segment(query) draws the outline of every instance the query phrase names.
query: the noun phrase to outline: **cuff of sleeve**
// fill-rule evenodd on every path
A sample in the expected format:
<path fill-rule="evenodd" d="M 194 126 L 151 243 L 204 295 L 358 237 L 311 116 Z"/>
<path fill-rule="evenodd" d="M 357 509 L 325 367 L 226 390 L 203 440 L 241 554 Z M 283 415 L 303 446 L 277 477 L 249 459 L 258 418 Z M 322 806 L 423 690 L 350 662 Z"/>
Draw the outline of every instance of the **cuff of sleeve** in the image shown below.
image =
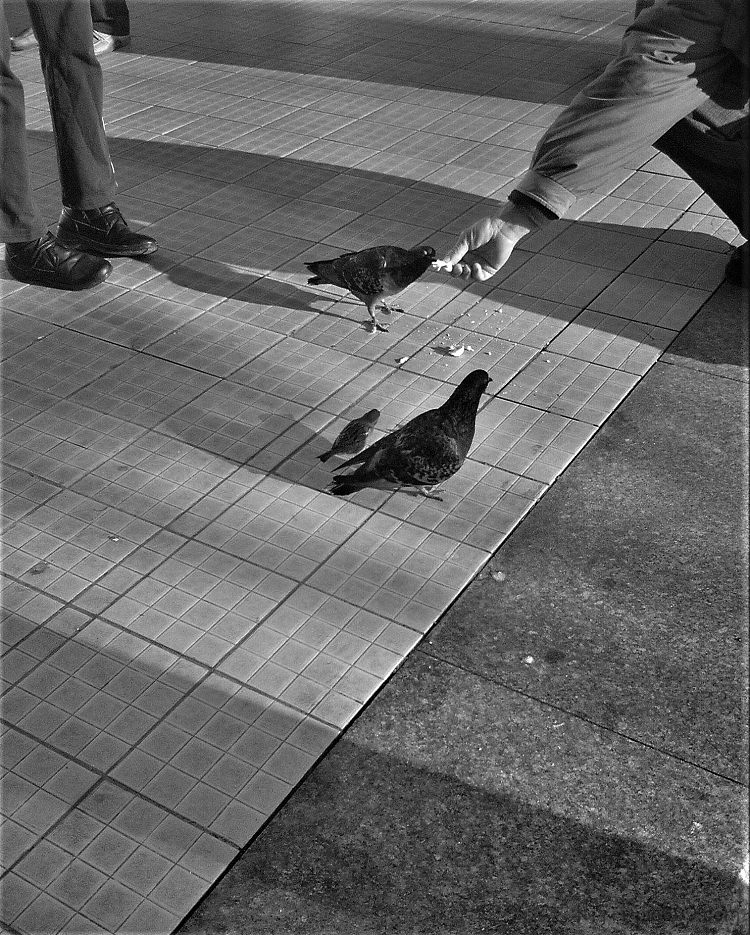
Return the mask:
<path fill-rule="evenodd" d="M 577 198 L 574 194 L 555 181 L 538 173 L 531 168 L 521 178 L 517 184 L 514 191 L 532 199 L 557 218 L 564 216 L 574 203 Z M 549 220 L 549 216 L 545 213 L 545 217 Z"/>

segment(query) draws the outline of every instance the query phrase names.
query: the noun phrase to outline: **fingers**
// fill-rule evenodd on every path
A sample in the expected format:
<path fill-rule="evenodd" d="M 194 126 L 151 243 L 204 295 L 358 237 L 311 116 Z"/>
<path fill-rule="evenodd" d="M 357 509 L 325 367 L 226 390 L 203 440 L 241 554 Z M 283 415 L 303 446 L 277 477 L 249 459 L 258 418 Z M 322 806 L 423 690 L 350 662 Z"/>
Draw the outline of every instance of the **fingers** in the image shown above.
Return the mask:
<path fill-rule="evenodd" d="M 468 263 L 457 262 L 452 264 L 440 260 L 432 264 L 436 270 L 443 270 L 455 278 L 459 278 L 466 281 L 470 280 L 485 281 L 497 273 L 498 269 L 478 262 Z"/>
<path fill-rule="evenodd" d="M 469 250 L 470 246 L 469 241 L 469 231 L 464 231 L 450 250 L 441 261 L 437 261 L 450 270 L 454 265 L 460 262 Z"/>
<path fill-rule="evenodd" d="M 443 258 L 435 261 L 432 265 L 437 270 L 442 270 L 454 277 L 466 280 L 474 279 L 480 281 L 485 281 L 497 272 L 499 266 L 489 261 L 476 252 L 497 236 L 496 226 L 491 218 L 485 218 L 477 222 L 460 233 L 452 248 L 447 252 Z M 465 260 L 466 255 L 470 253 L 470 259 Z M 478 255 L 481 262 L 475 261 Z"/>
<path fill-rule="evenodd" d="M 452 277 L 467 280 L 471 279 L 472 271 L 472 267 L 467 263 L 459 263 L 454 265 L 450 272 Z"/>
<path fill-rule="evenodd" d="M 498 268 L 491 267 L 484 264 L 474 263 L 472 267 L 472 278 L 479 281 L 486 281 L 498 272 Z"/>

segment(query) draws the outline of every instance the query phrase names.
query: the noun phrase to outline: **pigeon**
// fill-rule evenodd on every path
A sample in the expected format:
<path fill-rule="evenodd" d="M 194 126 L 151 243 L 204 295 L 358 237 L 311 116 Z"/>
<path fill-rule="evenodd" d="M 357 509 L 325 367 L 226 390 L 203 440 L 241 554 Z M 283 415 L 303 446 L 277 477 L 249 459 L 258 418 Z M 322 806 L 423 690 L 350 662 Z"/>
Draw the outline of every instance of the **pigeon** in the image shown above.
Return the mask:
<path fill-rule="evenodd" d="M 310 285 L 330 284 L 350 291 L 365 304 L 375 330 L 388 331 L 387 327 L 378 322 L 375 317 L 375 309 L 379 303 L 386 312 L 402 310 L 388 305 L 383 300 L 400 292 L 417 279 L 430 267 L 436 256 L 434 248 L 427 246 L 416 247 L 412 249 L 385 245 L 368 248 L 357 252 L 346 253 L 334 259 L 316 261 L 304 264 L 315 275 L 308 280 Z"/>
<path fill-rule="evenodd" d="M 335 475 L 328 490 L 334 496 L 347 496 L 365 487 L 390 488 L 406 486 L 419 488 L 422 494 L 432 499 L 441 500 L 434 492 L 438 485 L 453 476 L 461 467 L 470 449 L 474 436 L 476 415 L 481 397 L 491 379 L 485 370 L 475 370 L 463 379 L 447 401 L 440 407 L 420 414 L 342 464 L 341 468 L 360 465 L 355 471 L 347 475 Z"/>
<path fill-rule="evenodd" d="M 344 427 L 335 440 L 329 451 L 319 456 L 319 460 L 324 462 L 336 454 L 355 454 L 363 450 L 367 440 L 380 416 L 379 410 L 373 409 L 363 415 L 351 421 Z"/>

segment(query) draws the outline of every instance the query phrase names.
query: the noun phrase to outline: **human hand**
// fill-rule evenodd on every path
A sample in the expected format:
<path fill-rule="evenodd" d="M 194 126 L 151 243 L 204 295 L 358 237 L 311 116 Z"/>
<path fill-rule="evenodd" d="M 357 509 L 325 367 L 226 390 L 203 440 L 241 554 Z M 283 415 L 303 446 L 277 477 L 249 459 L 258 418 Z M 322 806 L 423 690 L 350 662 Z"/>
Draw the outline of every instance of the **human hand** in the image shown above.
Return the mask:
<path fill-rule="evenodd" d="M 527 213 L 509 201 L 501 211 L 498 217 L 488 217 L 481 219 L 461 233 L 453 247 L 443 259 L 436 260 L 433 265 L 436 269 L 442 269 L 457 278 L 485 281 L 495 274 L 508 260 L 517 242 L 536 226 Z"/>

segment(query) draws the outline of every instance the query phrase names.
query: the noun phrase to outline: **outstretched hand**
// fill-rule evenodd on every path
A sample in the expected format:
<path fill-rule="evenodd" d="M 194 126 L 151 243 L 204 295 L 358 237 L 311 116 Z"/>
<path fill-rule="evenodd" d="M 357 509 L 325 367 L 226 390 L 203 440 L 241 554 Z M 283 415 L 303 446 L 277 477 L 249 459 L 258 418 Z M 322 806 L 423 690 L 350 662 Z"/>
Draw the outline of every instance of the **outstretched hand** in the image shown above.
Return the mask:
<path fill-rule="evenodd" d="M 476 222 L 460 234 L 455 244 L 445 257 L 434 262 L 435 268 L 444 270 L 454 277 L 484 281 L 496 274 L 509 258 L 517 242 L 536 226 L 527 214 L 509 201 L 503 208 L 498 217 L 486 217 Z"/>

